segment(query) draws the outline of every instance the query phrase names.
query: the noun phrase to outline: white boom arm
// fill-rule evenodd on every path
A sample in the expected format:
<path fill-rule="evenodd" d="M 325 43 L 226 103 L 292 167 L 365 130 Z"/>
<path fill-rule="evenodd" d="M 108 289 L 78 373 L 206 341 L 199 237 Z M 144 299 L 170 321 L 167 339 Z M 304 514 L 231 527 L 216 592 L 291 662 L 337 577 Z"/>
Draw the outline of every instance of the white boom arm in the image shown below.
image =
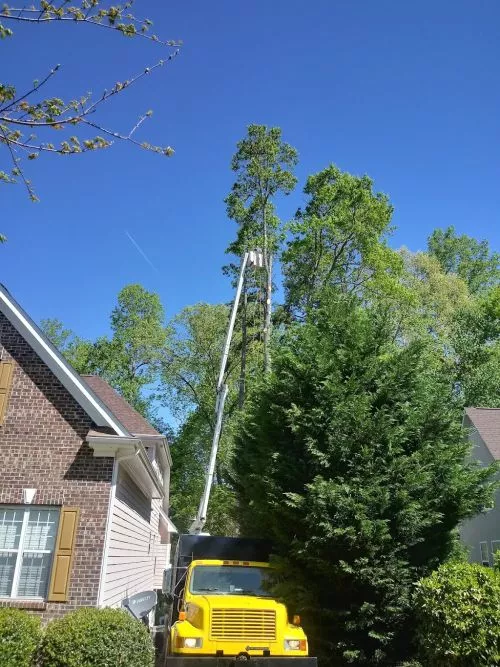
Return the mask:
<path fill-rule="evenodd" d="M 222 424 L 225 401 L 228 393 L 228 388 L 224 381 L 225 372 L 238 308 L 246 269 L 247 265 L 262 266 L 262 254 L 256 251 L 251 251 L 244 254 L 242 258 L 236 293 L 232 308 L 222 356 L 217 388 L 216 405 L 215 409 L 216 417 L 209 462 L 206 474 L 204 491 L 202 496 L 197 514 L 189 530 L 189 534 L 198 534 L 202 533 L 206 520 L 208 506 L 213 480 Z"/>

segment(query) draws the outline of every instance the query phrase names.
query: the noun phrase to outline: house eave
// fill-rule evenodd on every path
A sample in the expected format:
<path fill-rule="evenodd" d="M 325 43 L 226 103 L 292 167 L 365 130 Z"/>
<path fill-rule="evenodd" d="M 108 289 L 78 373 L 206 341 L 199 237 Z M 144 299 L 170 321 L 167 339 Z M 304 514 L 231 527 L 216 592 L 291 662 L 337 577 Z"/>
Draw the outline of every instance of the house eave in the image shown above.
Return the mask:
<path fill-rule="evenodd" d="M 142 434 L 136 433 L 134 434 L 144 442 L 142 443 L 150 443 L 154 444 L 159 447 L 160 456 L 165 459 L 169 466 L 172 467 L 172 459 L 167 440 L 165 436 L 158 434 L 159 435 Z"/>
<path fill-rule="evenodd" d="M 143 443 L 139 438 L 133 438 L 110 436 L 101 436 L 89 435 L 86 440 L 93 451 L 93 456 L 97 458 L 107 457 L 114 458 L 120 463 L 124 465 L 132 475 L 138 484 L 147 493 L 153 498 L 163 499 L 165 495 L 163 487 L 149 459 Z"/>

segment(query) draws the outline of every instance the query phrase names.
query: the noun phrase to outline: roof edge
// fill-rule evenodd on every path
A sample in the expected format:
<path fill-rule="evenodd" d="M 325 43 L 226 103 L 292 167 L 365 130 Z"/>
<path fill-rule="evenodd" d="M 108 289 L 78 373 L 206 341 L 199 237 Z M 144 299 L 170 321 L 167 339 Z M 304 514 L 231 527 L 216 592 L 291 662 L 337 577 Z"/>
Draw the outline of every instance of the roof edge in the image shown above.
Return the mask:
<path fill-rule="evenodd" d="M 120 436 L 130 437 L 131 435 L 124 426 L 102 402 L 71 366 L 35 323 L 16 301 L 4 286 L 0 284 L 0 310 L 23 338 L 53 373 L 97 426 L 109 426 Z"/>

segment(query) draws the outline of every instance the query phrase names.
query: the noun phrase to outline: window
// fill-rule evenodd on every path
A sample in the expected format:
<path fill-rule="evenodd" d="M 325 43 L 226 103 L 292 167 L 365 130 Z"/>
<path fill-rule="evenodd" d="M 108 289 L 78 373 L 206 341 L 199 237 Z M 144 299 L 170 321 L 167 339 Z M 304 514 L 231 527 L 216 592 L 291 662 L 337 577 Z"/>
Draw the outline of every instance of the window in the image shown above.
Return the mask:
<path fill-rule="evenodd" d="M 480 542 L 480 551 L 481 561 L 483 565 L 488 566 L 490 565 L 489 559 L 488 544 L 487 542 Z"/>
<path fill-rule="evenodd" d="M 59 518 L 59 509 L 51 509 L 39 507 L 0 507 L 0 597 L 24 598 L 33 599 L 46 597 L 57 533 Z"/>
<path fill-rule="evenodd" d="M 500 541 L 492 541 L 491 544 L 491 552 L 494 556 L 496 552 L 500 551 Z M 498 554 L 499 559 L 500 558 L 500 554 Z"/>
<path fill-rule="evenodd" d="M 191 592 L 197 594 L 203 593 L 231 595 L 271 596 L 265 589 L 266 581 L 270 569 L 251 566 L 212 566 L 198 565 L 194 567 L 190 585 Z"/>

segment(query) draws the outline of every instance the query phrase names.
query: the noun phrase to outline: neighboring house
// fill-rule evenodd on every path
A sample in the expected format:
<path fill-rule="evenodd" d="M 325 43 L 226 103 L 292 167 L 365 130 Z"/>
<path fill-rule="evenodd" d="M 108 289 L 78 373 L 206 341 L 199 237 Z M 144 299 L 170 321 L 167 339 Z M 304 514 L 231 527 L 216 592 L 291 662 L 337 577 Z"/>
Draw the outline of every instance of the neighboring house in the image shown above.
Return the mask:
<path fill-rule="evenodd" d="M 500 549 L 500 491 L 496 493 L 494 507 L 466 522 L 462 525 L 460 532 L 463 541 L 470 550 L 470 560 L 489 566 L 493 565 L 493 554 Z M 469 431 L 469 437 L 472 444 L 472 456 L 485 466 L 500 460 L 500 409 L 486 408 L 465 408 L 464 425 Z"/>
<path fill-rule="evenodd" d="M 166 438 L 159 433 L 103 380 L 94 376 L 79 376 L 20 307 L 4 287 L 0 286 L 0 606 L 20 607 L 38 612 L 47 620 L 82 606 L 121 606 L 125 598 L 134 594 L 161 588 L 163 573 L 169 560 L 169 541 L 174 528 L 167 516 L 171 459 Z"/>

